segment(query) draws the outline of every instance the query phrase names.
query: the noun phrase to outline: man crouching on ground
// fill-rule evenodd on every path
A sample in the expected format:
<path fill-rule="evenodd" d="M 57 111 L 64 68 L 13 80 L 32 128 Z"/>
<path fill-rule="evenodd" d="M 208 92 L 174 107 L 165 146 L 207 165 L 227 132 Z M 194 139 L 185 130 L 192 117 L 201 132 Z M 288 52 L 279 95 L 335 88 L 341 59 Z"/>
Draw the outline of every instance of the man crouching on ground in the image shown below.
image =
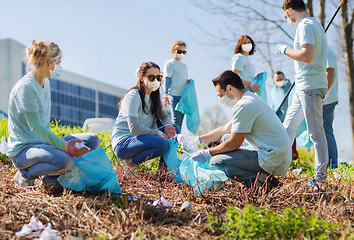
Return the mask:
<path fill-rule="evenodd" d="M 214 147 L 196 152 L 192 155 L 192 159 L 196 161 L 205 161 L 211 158 L 210 163 L 210 167 L 223 170 L 230 179 L 236 178 L 249 186 L 254 183 L 258 186 L 262 186 L 266 180 L 270 188 L 278 186 L 279 182 L 274 176 L 285 176 L 291 162 L 291 144 L 287 133 L 278 117 L 265 101 L 257 95 L 246 90 L 239 76 L 235 73 L 231 71 L 226 71 L 212 81 L 222 104 L 226 106 L 232 107 L 232 120 L 225 125 L 215 129 L 207 134 L 200 136 L 200 142 L 206 143 L 221 140 L 221 144 Z"/>

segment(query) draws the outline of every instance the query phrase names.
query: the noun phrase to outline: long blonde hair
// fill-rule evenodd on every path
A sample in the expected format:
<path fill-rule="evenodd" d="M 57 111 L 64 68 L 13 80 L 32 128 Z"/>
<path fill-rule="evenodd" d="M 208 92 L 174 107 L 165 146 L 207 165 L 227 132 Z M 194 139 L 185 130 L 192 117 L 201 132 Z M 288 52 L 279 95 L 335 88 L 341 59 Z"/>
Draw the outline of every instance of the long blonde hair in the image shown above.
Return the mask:
<path fill-rule="evenodd" d="M 54 63 L 62 56 L 62 52 L 57 44 L 54 43 L 54 42 L 38 40 L 33 40 L 31 45 L 26 49 L 26 56 L 25 58 L 27 62 L 27 71 L 30 71 L 32 67 L 41 68 L 43 67 L 48 60 L 52 60 Z"/>

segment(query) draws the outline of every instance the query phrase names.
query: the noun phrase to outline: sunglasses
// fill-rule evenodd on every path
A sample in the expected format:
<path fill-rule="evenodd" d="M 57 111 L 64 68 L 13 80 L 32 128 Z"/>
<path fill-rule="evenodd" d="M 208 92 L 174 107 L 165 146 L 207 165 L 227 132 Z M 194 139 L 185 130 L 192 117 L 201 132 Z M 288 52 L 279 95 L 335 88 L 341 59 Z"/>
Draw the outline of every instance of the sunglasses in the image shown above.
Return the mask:
<path fill-rule="evenodd" d="M 187 52 L 188 51 L 176 50 L 177 54 L 184 54 L 184 56 Z"/>
<path fill-rule="evenodd" d="M 162 75 L 155 75 L 157 76 L 153 75 L 143 75 L 145 76 L 150 80 L 148 81 L 152 82 L 156 79 L 158 82 L 162 82 L 161 81 L 163 77 Z"/>

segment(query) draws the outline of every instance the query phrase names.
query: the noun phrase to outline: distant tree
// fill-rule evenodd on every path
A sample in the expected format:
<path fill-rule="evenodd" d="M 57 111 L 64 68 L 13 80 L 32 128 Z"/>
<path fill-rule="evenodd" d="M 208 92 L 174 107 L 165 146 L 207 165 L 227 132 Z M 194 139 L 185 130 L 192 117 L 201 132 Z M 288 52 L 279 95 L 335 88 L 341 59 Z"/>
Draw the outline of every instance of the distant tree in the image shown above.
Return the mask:
<path fill-rule="evenodd" d="M 201 121 L 199 129 L 196 135 L 200 135 L 205 134 L 220 126 L 225 125 L 228 121 L 224 113 L 222 108 L 219 106 L 215 105 L 205 110 L 202 117 L 201 116 Z"/>

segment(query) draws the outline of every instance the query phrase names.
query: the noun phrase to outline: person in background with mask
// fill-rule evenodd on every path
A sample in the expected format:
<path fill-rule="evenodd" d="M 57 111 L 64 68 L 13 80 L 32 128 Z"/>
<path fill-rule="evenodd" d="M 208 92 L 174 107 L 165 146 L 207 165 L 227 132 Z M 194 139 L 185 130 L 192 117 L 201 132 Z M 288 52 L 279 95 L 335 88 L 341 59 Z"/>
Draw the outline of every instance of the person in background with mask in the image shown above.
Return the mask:
<path fill-rule="evenodd" d="M 273 110 L 282 122 L 284 121 L 285 117 L 288 107 L 288 99 L 286 99 L 284 103 L 277 113 L 278 109 L 286 94 L 292 85 L 289 79 L 285 78 L 284 72 L 278 71 L 274 74 L 274 86 L 271 92 L 272 105 L 271 106 Z M 294 139 L 294 142 L 292 146 L 292 160 L 298 160 L 299 158 L 298 153 L 296 149 L 296 139 Z"/>
<path fill-rule="evenodd" d="M 333 133 L 333 126 L 332 128 L 333 123 L 335 106 L 338 104 L 338 83 L 337 64 L 336 57 L 333 51 L 327 46 L 327 67 L 326 71 L 328 83 L 328 90 L 325 98 L 323 102 L 323 125 L 325 132 L 327 141 L 328 149 L 328 153 L 329 159 L 328 166 L 331 168 L 338 168 L 338 153 L 336 141 L 335 137 Z"/>
<path fill-rule="evenodd" d="M 246 90 L 240 77 L 232 71 L 225 71 L 212 81 L 222 104 L 232 108 L 232 120 L 225 125 L 217 128 L 207 134 L 200 136 L 190 136 L 183 139 L 187 142 L 197 142 L 206 143 L 221 140 L 221 143 L 217 146 L 196 152 L 191 155 L 192 160 L 203 162 L 210 160 L 210 167 L 224 171 L 229 178 L 236 178 L 241 181 L 245 182 L 246 186 L 250 186 L 251 182 L 261 187 L 265 182 L 271 187 L 277 187 L 280 181 L 273 175 L 280 176 L 285 176 L 290 165 L 291 159 L 291 153 L 289 137 L 281 122 L 274 112 L 270 107 L 261 97 Z M 248 145 L 243 144 L 246 138 Z"/>
<path fill-rule="evenodd" d="M 187 53 L 186 48 L 186 44 L 182 41 L 177 41 L 173 43 L 171 50 L 172 54 L 172 58 L 165 63 L 164 68 L 164 72 L 165 90 L 162 100 L 164 106 L 166 109 L 167 104 L 171 104 L 171 115 L 173 123 L 177 125 L 181 129 L 184 116 L 181 112 L 175 110 L 176 105 L 177 105 L 186 89 L 188 83 L 193 80 L 188 78 L 188 70 L 187 65 L 182 62 L 185 55 Z"/>
<path fill-rule="evenodd" d="M 14 165 L 19 170 L 14 177 L 15 184 L 20 187 L 27 187 L 34 186 L 34 180 L 40 176 L 45 175 L 42 181 L 45 187 L 57 186 L 57 178 L 71 170 L 74 163 L 74 157 L 79 157 L 100 146 L 100 140 L 96 134 L 86 133 L 70 135 L 60 138 L 49 130 L 51 106 L 50 87 L 49 78 L 55 78 L 59 77 L 61 70 L 59 66 L 62 53 L 57 44 L 47 41 L 36 40 L 31 43 L 33 44 L 26 49 L 27 70 L 31 70 L 17 82 L 10 92 L 8 111 L 9 115 L 8 120 L 8 128 L 9 132 L 8 145 L 8 154 L 11 158 Z M 87 147 L 79 147 L 75 144 L 84 142 Z"/>
<path fill-rule="evenodd" d="M 255 68 L 251 63 L 248 58 L 249 55 L 253 55 L 255 51 L 256 46 L 254 42 L 250 36 L 246 35 L 242 35 L 238 40 L 237 44 L 234 50 L 235 54 L 231 61 L 231 67 L 232 71 L 239 75 L 241 77 L 243 84 L 246 88 L 246 90 L 250 90 L 254 92 L 259 92 L 260 90 L 259 86 L 255 82 Z"/>
<path fill-rule="evenodd" d="M 156 63 L 150 62 L 144 62 L 139 69 L 139 77 L 136 86 L 127 91 L 119 103 L 119 112 L 114 126 L 111 140 L 115 155 L 122 160 L 125 167 L 129 168 L 133 168 L 150 159 L 160 157 L 159 170 L 161 172 L 165 170 L 166 166 L 162 157 L 169 149 L 169 144 L 167 140 L 180 132 L 179 127 L 172 124 L 171 118 L 164 109 L 161 102 L 159 89 L 162 78 L 159 67 Z M 164 126 L 156 129 L 156 119 L 160 119 Z"/>
<path fill-rule="evenodd" d="M 276 53 L 280 55 L 286 55 L 295 60 L 295 82 L 296 90 L 290 107 L 287 113 L 283 124 L 290 137 L 291 143 L 295 138 L 299 124 L 305 119 L 311 141 L 314 143 L 315 157 L 315 175 L 307 185 L 307 187 L 317 187 L 325 183 L 327 173 L 328 155 L 327 143 L 323 123 L 322 101 L 326 93 L 328 87 L 326 73 L 327 66 L 326 43 L 326 36 L 323 28 L 319 22 L 313 17 L 308 17 L 303 0 L 284 0 L 282 7 L 285 16 L 290 26 L 297 27 L 294 42 L 294 50 L 283 44 L 278 44 L 276 48 Z"/>

